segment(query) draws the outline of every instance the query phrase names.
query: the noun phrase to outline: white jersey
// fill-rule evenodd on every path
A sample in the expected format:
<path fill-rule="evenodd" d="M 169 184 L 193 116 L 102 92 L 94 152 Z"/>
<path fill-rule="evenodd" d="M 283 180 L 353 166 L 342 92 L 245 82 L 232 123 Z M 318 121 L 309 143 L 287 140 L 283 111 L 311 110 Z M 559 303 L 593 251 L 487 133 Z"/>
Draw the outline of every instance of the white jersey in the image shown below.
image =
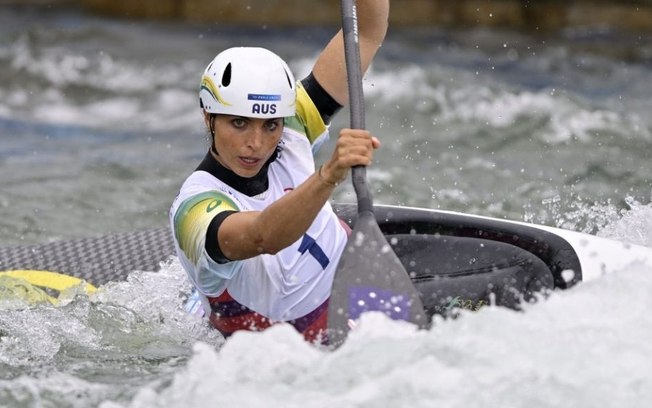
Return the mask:
<path fill-rule="evenodd" d="M 303 237 L 275 255 L 265 254 L 242 260 L 217 264 L 205 251 L 206 232 L 213 217 L 223 211 L 258 211 L 262 210 L 305 181 L 315 170 L 313 152 L 327 136 L 327 128 L 304 90 L 299 88 L 297 117 L 286 120 L 281 140 L 282 150 L 279 157 L 268 166 L 268 189 L 257 196 L 248 196 L 238 191 L 206 171 L 194 171 L 184 183 L 170 210 L 170 217 L 178 256 L 193 285 L 205 296 L 215 297 L 227 290 L 235 301 L 274 321 L 286 321 L 304 316 L 323 303 L 330 295 L 333 277 L 347 238 L 346 234 L 329 203 L 325 204 Z M 318 123 L 309 123 L 318 119 Z"/>

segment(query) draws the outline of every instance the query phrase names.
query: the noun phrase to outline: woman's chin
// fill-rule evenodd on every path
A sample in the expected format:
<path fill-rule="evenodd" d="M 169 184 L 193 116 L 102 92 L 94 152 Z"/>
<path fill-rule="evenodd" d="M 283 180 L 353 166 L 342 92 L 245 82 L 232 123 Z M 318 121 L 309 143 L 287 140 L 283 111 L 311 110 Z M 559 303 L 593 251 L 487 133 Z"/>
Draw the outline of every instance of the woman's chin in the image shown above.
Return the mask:
<path fill-rule="evenodd" d="M 246 168 L 238 167 L 236 171 L 233 171 L 239 176 L 245 178 L 250 178 L 255 176 L 259 173 L 261 169 L 260 167 L 252 168 L 248 167 Z"/>
<path fill-rule="evenodd" d="M 244 177 L 252 177 L 258 174 L 262 167 L 263 161 L 259 160 L 255 163 L 251 163 L 242 161 L 238 161 L 237 165 L 232 168 L 239 176 Z"/>

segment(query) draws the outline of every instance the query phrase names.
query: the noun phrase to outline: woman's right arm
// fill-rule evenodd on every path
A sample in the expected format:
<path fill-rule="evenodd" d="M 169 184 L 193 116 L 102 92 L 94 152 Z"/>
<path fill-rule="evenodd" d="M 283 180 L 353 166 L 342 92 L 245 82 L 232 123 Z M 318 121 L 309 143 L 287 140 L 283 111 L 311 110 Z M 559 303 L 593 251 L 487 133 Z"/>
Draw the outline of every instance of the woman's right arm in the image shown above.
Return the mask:
<path fill-rule="evenodd" d="M 265 253 L 274 254 L 296 242 L 308 229 L 325 203 L 330 197 L 337 184 L 344 178 L 351 167 L 357 165 L 370 165 L 373 155 L 373 150 L 380 145 L 379 141 L 366 130 L 343 129 L 340 133 L 333 154 L 324 166 L 295 189 L 289 192 L 262 211 L 246 211 L 234 213 L 223 220 L 218 230 L 218 240 L 221 251 L 227 259 L 234 260 L 245 259 Z"/>

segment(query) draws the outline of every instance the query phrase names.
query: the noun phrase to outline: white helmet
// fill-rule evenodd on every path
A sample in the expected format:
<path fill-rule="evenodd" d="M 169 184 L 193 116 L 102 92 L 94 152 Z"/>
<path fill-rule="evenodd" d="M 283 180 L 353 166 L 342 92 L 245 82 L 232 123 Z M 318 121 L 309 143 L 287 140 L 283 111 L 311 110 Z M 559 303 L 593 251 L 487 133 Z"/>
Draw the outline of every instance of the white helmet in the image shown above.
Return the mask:
<path fill-rule="evenodd" d="M 199 96 L 201 108 L 210 113 L 225 114 L 266 119 L 271 118 L 294 116 L 296 111 L 296 89 L 295 80 L 288 66 L 279 56 L 264 48 L 248 47 L 238 47 L 225 50 L 217 55 L 205 70 L 201 80 Z"/>

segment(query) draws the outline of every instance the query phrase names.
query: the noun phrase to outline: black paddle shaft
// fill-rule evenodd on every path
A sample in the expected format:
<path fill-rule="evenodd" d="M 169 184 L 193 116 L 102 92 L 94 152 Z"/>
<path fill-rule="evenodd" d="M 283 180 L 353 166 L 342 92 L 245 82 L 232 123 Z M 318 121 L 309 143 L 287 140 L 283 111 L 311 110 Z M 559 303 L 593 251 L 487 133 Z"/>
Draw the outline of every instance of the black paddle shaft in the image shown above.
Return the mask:
<path fill-rule="evenodd" d="M 361 62 L 359 48 L 359 41 L 355 0 L 342 0 L 342 24 L 344 37 L 345 57 L 347 69 L 348 84 L 350 107 L 350 114 L 351 128 L 356 129 L 365 129 L 365 113 L 362 77 Z M 355 166 L 352 170 L 352 182 L 357 197 L 359 213 L 366 212 L 373 212 L 373 200 L 367 184 L 366 170 L 366 166 Z"/>

